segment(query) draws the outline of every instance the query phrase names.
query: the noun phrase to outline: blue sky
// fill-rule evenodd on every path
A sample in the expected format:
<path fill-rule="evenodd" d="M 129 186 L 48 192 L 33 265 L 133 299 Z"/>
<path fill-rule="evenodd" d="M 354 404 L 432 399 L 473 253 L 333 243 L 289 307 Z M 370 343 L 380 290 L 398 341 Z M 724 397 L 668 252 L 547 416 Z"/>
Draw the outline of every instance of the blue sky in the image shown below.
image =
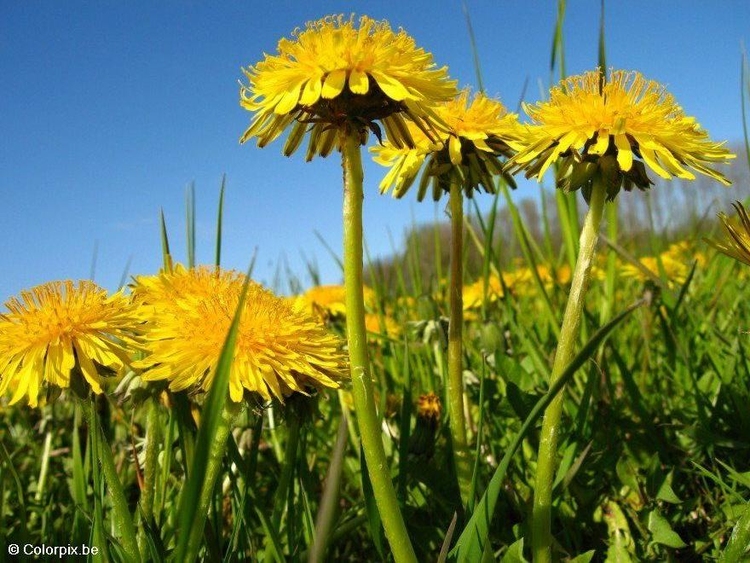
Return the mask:
<path fill-rule="evenodd" d="M 305 262 L 315 262 L 325 283 L 338 283 L 342 275 L 315 231 L 338 253 L 341 245 L 341 169 L 337 154 L 305 164 L 303 154 L 283 158 L 279 140 L 264 149 L 237 143 L 252 116 L 238 106 L 240 69 L 275 51 L 277 41 L 307 21 L 336 13 L 366 14 L 404 28 L 465 86 L 476 86 L 468 33 L 460 2 L 389 1 L 256 2 L 48 2 L 0 1 L 0 131 L 0 194 L 5 210 L 0 226 L 0 303 L 24 288 L 56 279 L 87 279 L 97 247 L 95 281 L 115 290 L 129 261 L 129 274 L 155 273 L 161 264 L 158 213 L 164 209 L 175 258 L 185 260 L 185 191 L 190 182 L 196 183 L 199 263 L 213 261 L 216 207 L 222 174 L 227 178 L 222 264 L 245 271 L 257 248 L 255 278 L 270 285 L 277 271 L 287 269 L 308 284 Z M 741 42 L 749 40 L 750 3 L 746 0 L 708 2 L 697 0 L 608 2 L 606 15 L 608 65 L 637 71 L 666 85 L 689 115 L 695 115 L 714 139 L 737 142 L 742 139 L 739 78 Z M 536 101 L 549 85 L 550 48 L 557 2 L 467 0 L 474 27 L 486 90 L 514 109 L 528 80 L 527 101 Z M 384 256 L 400 245 L 407 226 L 444 217 L 444 204 L 417 203 L 412 192 L 402 201 L 379 195 L 376 188 L 385 170 L 375 164 L 365 164 L 365 233 L 372 256 Z M 580 73 L 596 66 L 599 1 L 576 0 L 569 2 L 565 22 L 567 73 Z M 517 195 L 534 196 L 539 187 L 523 183 Z M 748 186 L 739 186 L 738 197 L 748 197 Z"/>

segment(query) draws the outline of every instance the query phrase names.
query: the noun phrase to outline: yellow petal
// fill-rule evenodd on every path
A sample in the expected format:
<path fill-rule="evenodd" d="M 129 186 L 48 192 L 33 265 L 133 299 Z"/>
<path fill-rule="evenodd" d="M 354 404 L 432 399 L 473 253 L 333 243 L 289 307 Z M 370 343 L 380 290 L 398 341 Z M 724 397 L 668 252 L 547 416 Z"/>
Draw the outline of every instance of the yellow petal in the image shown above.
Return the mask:
<path fill-rule="evenodd" d="M 449 143 L 449 152 L 451 161 L 454 166 L 460 164 L 462 159 L 461 154 L 461 142 L 459 138 L 455 136 L 450 136 Z"/>
<path fill-rule="evenodd" d="M 299 88 L 292 88 L 283 95 L 278 103 L 274 108 L 274 113 L 278 115 L 283 115 L 287 114 L 293 110 L 297 104 L 299 99 Z"/>
<path fill-rule="evenodd" d="M 368 77 L 366 73 L 355 70 L 351 72 L 349 79 L 349 88 L 353 94 L 366 94 L 369 89 L 369 81 Z"/>
<path fill-rule="evenodd" d="M 344 87 L 346 79 L 346 70 L 340 69 L 341 70 L 336 70 L 328 74 L 323 84 L 321 94 L 322 98 L 327 99 L 333 99 L 341 93 Z"/>
<path fill-rule="evenodd" d="M 401 101 L 407 99 L 411 99 L 414 97 L 401 82 L 390 77 L 382 73 L 373 71 L 372 75 L 378 85 L 385 94 L 385 95 L 395 101 Z"/>
<path fill-rule="evenodd" d="M 626 135 L 615 135 L 614 140 L 617 151 L 617 159 L 620 169 L 626 172 L 631 169 L 633 161 L 633 155 L 629 140 Z"/>
<path fill-rule="evenodd" d="M 318 101 L 321 96 L 322 84 L 322 76 L 316 76 L 308 80 L 305 84 L 300 98 L 299 103 L 303 105 L 311 105 Z"/>
<path fill-rule="evenodd" d="M 597 142 L 588 150 L 592 154 L 599 155 L 603 155 L 606 151 L 609 145 L 609 135 L 604 131 L 600 131 L 597 137 Z"/>

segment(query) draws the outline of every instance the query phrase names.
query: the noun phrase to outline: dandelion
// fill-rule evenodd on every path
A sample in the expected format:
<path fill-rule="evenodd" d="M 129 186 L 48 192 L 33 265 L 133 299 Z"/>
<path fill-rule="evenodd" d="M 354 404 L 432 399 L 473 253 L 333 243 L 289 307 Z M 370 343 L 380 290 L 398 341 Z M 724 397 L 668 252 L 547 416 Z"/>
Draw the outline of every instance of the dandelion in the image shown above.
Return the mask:
<path fill-rule="evenodd" d="M 434 137 L 441 124 L 431 107 L 456 96 L 455 82 L 448 79 L 447 69 L 436 66 L 430 53 L 416 46 L 414 39 L 401 30 L 394 32 L 387 22 L 377 22 L 364 15 L 356 28 L 352 17 L 334 16 L 314 22 L 278 43 L 277 55 L 265 55 L 264 60 L 244 71 L 249 83 L 240 87 L 241 106 L 255 114 L 240 142 L 256 137 L 261 148 L 290 129 L 283 151 L 288 156 L 298 149 L 305 136 L 309 137 L 306 157 L 309 162 L 316 155 L 325 157 L 335 149 L 341 152 L 344 175 L 343 244 L 348 346 L 356 408 L 363 448 L 377 506 L 395 559 L 401 561 L 416 561 L 415 555 L 403 519 L 390 475 L 374 400 L 374 388 L 369 370 L 362 288 L 363 237 L 362 230 L 363 171 L 360 151 L 372 131 L 381 141 L 382 132 L 379 122 L 385 129 L 385 138 L 396 146 L 415 146 L 406 122 L 411 122 L 428 137 Z"/>
<path fill-rule="evenodd" d="M 640 73 L 612 70 L 607 81 L 599 69 L 568 78 L 551 90 L 549 101 L 523 106 L 533 123 L 527 127 L 525 139 L 512 145 L 519 152 L 509 160 L 508 169 L 513 172 L 524 171 L 527 177 L 542 177 L 547 169 L 559 159 L 558 187 L 568 191 L 582 189 L 586 202 L 590 199 L 593 184 L 598 176 L 606 187 L 607 200 L 613 200 L 621 188 L 629 191 L 636 187 L 644 191 L 653 184 L 647 174 L 647 167 L 662 178 L 696 179 L 691 169 L 729 185 L 724 175 L 708 165 L 712 163 L 723 163 L 734 157 L 721 143 L 713 142 L 693 117 L 687 116 L 671 95 L 657 82 L 645 79 Z"/>
<path fill-rule="evenodd" d="M 394 197 L 401 198 L 422 173 L 422 178 L 418 189 L 417 200 L 422 201 L 431 183 L 433 200 L 437 201 L 449 189 L 451 176 L 455 175 L 468 197 L 472 197 L 474 190 L 482 188 L 489 193 L 495 193 L 494 177 L 502 172 L 503 165 L 500 158 L 511 156 L 510 141 L 520 138 L 521 127 L 516 115 L 508 112 L 501 102 L 478 92 L 470 103 L 468 90 L 463 90 L 457 98 L 436 107 L 435 111 L 446 127 L 438 132 L 438 139 L 430 138 L 411 124 L 409 129 L 415 142 L 414 147 L 400 146 L 390 142 L 371 148 L 376 162 L 390 168 L 380 185 L 381 194 L 392 190 Z M 515 188 L 512 178 L 506 174 L 505 180 Z"/>
<path fill-rule="evenodd" d="M 136 343 L 134 336 L 137 318 L 127 297 L 120 291 L 110 296 L 105 289 L 90 281 L 75 282 L 67 280 L 49 282 L 21 292 L 20 298 L 15 296 L 5 303 L 8 312 L 0 315 L 0 395 L 12 390 L 11 405 L 26 396 L 30 407 L 37 407 L 45 383 L 48 389 L 89 389 L 98 394 L 102 394 L 102 375 L 117 374 L 129 363 L 130 355 Z"/>
<path fill-rule="evenodd" d="M 427 461 L 433 457 L 442 413 L 442 406 L 439 398 L 435 393 L 431 392 L 418 398 L 416 413 L 417 414 L 415 427 L 409 443 L 409 453 L 419 462 Z"/>
<path fill-rule="evenodd" d="M 294 308 L 319 318 L 325 321 L 336 318 L 346 317 L 345 292 L 344 286 L 338 285 L 313 286 L 303 294 L 292 298 Z M 363 290 L 365 308 L 372 311 L 377 305 L 376 291 L 364 285 Z"/>
<path fill-rule="evenodd" d="M 339 130 L 345 129 L 355 134 L 360 144 L 365 144 L 369 130 L 381 140 L 381 130 L 377 122 L 383 123 L 388 140 L 398 146 L 414 146 L 406 122 L 410 122 L 430 136 L 435 134 L 435 120 L 431 107 L 437 102 L 451 99 L 455 94 L 455 82 L 448 79 L 446 67 L 437 68 L 430 53 L 416 46 L 414 39 L 402 30 L 394 32 L 387 22 L 379 22 L 365 16 L 361 17 L 357 29 L 352 18 L 346 19 L 341 15 L 307 23 L 305 30 L 295 30 L 292 40 L 285 38 L 278 42 L 277 55 L 267 55 L 256 65 L 243 70 L 250 84 L 241 86 L 241 106 L 256 114 L 250 126 L 241 137 L 240 143 L 257 136 L 259 146 L 264 147 L 292 126 L 283 153 L 288 156 L 297 150 L 305 136 L 309 136 L 308 161 L 317 155 L 325 157 L 340 146 Z"/>
<path fill-rule="evenodd" d="M 510 145 L 517 153 L 508 161 L 507 170 L 514 172 L 524 171 L 526 176 L 540 179 L 553 163 L 559 164 L 557 186 L 566 191 L 581 190 L 589 208 L 580 237 L 579 251 L 561 329 L 549 385 L 557 381 L 573 358 L 579 330 L 587 284 L 593 260 L 605 201 L 614 199 L 620 190 L 647 189 L 652 183 L 647 174 L 647 168 L 663 178 L 695 179 L 692 169 L 728 185 L 729 181 L 709 164 L 726 162 L 735 157 L 720 143 L 712 142 L 694 118 L 686 116 L 672 96 L 656 82 L 647 80 L 636 72 L 611 71 L 608 80 L 597 70 L 567 79 L 552 89 L 548 101 L 523 107 L 533 122 L 525 128 L 524 138 Z M 548 562 L 551 558 L 551 505 L 563 396 L 561 391 L 546 408 L 540 439 L 531 529 L 533 561 Z"/>
<path fill-rule="evenodd" d="M 147 353 L 144 359 L 134 363 L 134 367 L 144 371 L 143 379 L 147 381 L 167 380 L 172 391 L 209 389 L 242 291 L 245 276 L 237 272 L 208 267 L 186 269 L 178 264 L 172 272 L 163 272 L 158 275 L 136 277 L 132 293 L 145 323 L 143 337 Z M 311 317 L 293 309 L 291 305 L 256 283 L 250 282 L 247 298 L 242 313 L 230 376 L 229 388 L 231 401 L 240 402 L 246 392 L 256 393 L 268 401 L 272 396 L 282 401 L 294 392 L 307 393 L 310 388 L 336 388 L 344 377 L 346 363 L 340 340 Z"/>
<path fill-rule="evenodd" d="M 744 206 L 739 202 L 734 202 L 734 206 L 738 214 L 738 221 L 732 221 L 725 213 L 720 213 L 719 217 L 723 224 L 727 235 L 725 241 L 720 242 L 708 240 L 706 241 L 724 254 L 744 263 L 750 266 L 750 218 Z"/>
<path fill-rule="evenodd" d="M 393 339 L 398 338 L 402 333 L 401 327 L 390 315 L 380 315 L 372 313 L 365 316 L 365 326 L 371 341 L 376 342 L 384 336 Z"/>
<path fill-rule="evenodd" d="M 388 143 L 371 149 L 375 154 L 375 161 L 390 168 L 380 185 L 381 194 L 392 189 L 394 197 L 401 198 L 421 174 L 417 198 L 421 201 L 431 183 L 433 199 L 437 201 L 444 192 L 448 192 L 451 223 L 451 272 L 449 296 L 450 317 L 448 343 L 448 407 L 453 449 L 463 500 L 468 501 L 472 469 L 469 457 L 463 401 L 462 360 L 462 335 L 463 311 L 462 298 L 463 194 L 472 197 L 475 190 L 482 188 L 489 193 L 495 193 L 495 176 L 503 173 L 501 159 L 511 155 L 510 142 L 519 138 L 521 128 L 515 115 L 507 112 L 501 103 L 480 93 L 470 100 L 468 90 L 464 90 L 456 98 L 437 106 L 436 113 L 446 126 L 436 139 L 411 127 L 411 135 L 415 142 L 414 147 Z M 513 179 L 506 175 L 506 181 L 514 187 Z"/>
<path fill-rule="evenodd" d="M 662 271 L 666 280 L 672 280 L 680 284 L 684 282 L 689 272 L 689 267 L 685 262 L 680 260 L 668 251 L 657 257 L 647 256 L 639 259 L 639 265 L 628 263 L 624 264 L 621 269 L 623 277 L 636 279 L 643 281 L 660 277 Z"/>

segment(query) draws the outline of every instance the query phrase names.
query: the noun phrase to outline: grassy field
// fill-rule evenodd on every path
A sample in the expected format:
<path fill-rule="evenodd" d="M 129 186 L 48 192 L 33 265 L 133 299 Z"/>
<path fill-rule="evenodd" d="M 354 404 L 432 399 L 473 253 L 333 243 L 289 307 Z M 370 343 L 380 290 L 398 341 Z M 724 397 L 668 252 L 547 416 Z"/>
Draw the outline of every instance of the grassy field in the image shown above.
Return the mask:
<path fill-rule="evenodd" d="M 553 557 L 571 561 L 747 561 L 750 513 L 750 303 L 746 299 L 750 268 L 714 250 L 703 238 L 723 239 L 720 223 L 700 211 L 701 185 L 683 199 L 679 224 L 663 220 L 675 204 L 658 199 L 659 184 L 649 193 L 621 193 L 647 203 L 608 210 L 597 250 L 576 345 L 578 369 L 566 371 L 552 508 Z M 235 408 L 226 437 L 219 430 L 228 400 L 213 393 L 170 391 L 165 382 L 145 382 L 132 369 L 123 378 L 105 377 L 104 393 L 79 400 L 74 389 L 43 391 L 38 409 L 0 398 L 0 560 L 13 560 L 5 546 L 40 546 L 97 547 L 94 561 L 177 560 L 187 551 L 206 561 L 376 561 L 392 559 L 360 445 L 356 408 L 348 381 L 339 389 L 292 395 L 284 402 L 259 398 Z M 542 411 L 551 398 L 549 381 L 578 251 L 576 244 L 585 205 L 578 194 L 546 193 L 541 208 L 515 202 L 500 183 L 491 213 L 479 214 L 470 200 L 464 224 L 462 404 L 471 458 L 468 500 L 459 482 L 447 410 L 449 295 L 446 224 L 414 229 L 403 250 L 388 263 L 365 264 L 367 343 L 384 445 L 396 494 L 418 561 L 459 559 L 453 548 L 470 520 L 492 503 L 492 520 L 478 525 L 489 541 L 467 561 L 527 561 Z M 345 339 L 347 314 L 343 287 L 325 285 L 289 298 L 290 306 L 311 316 Z M 194 247 L 182 261 L 170 255 L 164 229 L 164 260 L 194 264 Z M 226 382 L 228 368 L 220 359 L 216 380 Z M 60 552 L 36 551 L 40 560 L 57 560 Z M 189 210 L 189 230 L 195 230 L 195 210 Z M 626 223 L 632 227 L 627 237 L 616 228 Z"/>

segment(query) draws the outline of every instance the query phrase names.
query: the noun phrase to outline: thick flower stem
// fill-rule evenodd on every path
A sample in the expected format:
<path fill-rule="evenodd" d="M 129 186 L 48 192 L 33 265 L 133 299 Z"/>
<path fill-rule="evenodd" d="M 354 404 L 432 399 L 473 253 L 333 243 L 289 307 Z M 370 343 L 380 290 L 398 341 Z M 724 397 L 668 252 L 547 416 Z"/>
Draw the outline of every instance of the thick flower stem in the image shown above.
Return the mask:
<path fill-rule="evenodd" d="M 454 462 L 463 504 L 467 504 L 471 486 L 472 468 L 469 456 L 464 409 L 462 339 L 463 317 L 462 283 L 463 277 L 463 206 L 462 187 L 460 181 L 453 179 L 450 184 L 449 200 L 451 227 L 450 279 L 449 302 L 448 365 L 447 398 Z"/>
<path fill-rule="evenodd" d="M 574 356 L 576 342 L 578 338 L 588 278 L 594 254 L 605 201 L 605 185 L 600 181 L 595 181 L 592 192 L 589 209 L 580 235 L 579 252 L 562 323 L 560 337 L 556 352 L 550 381 L 550 385 L 555 383 Z M 532 553 L 534 563 L 546 563 L 551 561 L 551 514 L 552 490 L 557 464 L 557 451 L 564 396 L 564 388 L 546 408 L 540 438 L 531 528 Z"/>
<path fill-rule="evenodd" d="M 141 561 L 133 521 L 115 465 L 111 448 L 104 436 L 99 423 L 95 408 L 91 402 L 83 399 L 80 403 L 85 413 L 89 432 L 93 434 L 95 440 L 100 444 L 98 461 L 106 483 L 112 506 L 113 527 L 115 531 L 115 537 L 120 541 L 124 553 L 128 561 Z"/>
<path fill-rule="evenodd" d="M 343 228 L 345 297 L 347 320 L 347 337 L 353 393 L 357 420 L 363 449 L 375 499 L 389 544 L 396 562 L 417 562 L 398 503 L 382 441 L 380 424 L 375 405 L 374 388 L 370 374 L 366 335 L 363 290 L 363 242 L 362 223 L 363 177 L 359 134 L 355 131 L 341 130 L 342 163 L 344 175 Z"/>

